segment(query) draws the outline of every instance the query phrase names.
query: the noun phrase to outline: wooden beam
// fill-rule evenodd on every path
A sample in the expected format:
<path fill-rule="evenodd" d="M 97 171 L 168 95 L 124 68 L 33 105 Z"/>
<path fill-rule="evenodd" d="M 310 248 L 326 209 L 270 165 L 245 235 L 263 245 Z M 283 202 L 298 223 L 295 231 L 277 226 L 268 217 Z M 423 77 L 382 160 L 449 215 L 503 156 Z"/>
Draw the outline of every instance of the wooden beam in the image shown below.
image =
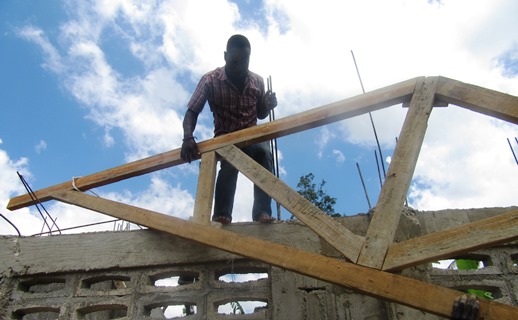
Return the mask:
<path fill-rule="evenodd" d="M 208 152 L 201 155 L 200 171 L 198 179 L 197 190 L 194 206 L 193 222 L 209 225 L 211 216 L 215 182 L 216 174 L 217 158 L 215 152 Z"/>
<path fill-rule="evenodd" d="M 228 145 L 236 145 L 240 146 L 269 140 L 352 117 L 380 109 L 409 100 L 419 77 L 369 92 L 365 94 L 346 99 L 274 121 L 214 138 L 197 144 L 201 153 L 209 152 Z M 75 179 L 75 185 L 83 191 L 102 186 L 133 177 L 152 172 L 184 163 L 180 157 L 180 148 L 119 166 Z M 53 193 L 60 191 L 72 189 L 72 180 L 49 187 L 35 191 L 37 198 L 42 202 L 50 200 Z M 10 211 L 35 204 L 29 195 L 21 195 L 11 199 L 7 206 Z"/>
<path fill-rule="evenodd" d="M 436 261 L 445 258 L 449 258 L 483 248 L 487 248 L 497 244 L 509 242 L 518 239 L 518 210 L 516 210 L 460 226 L 451 228 L 390 245 L 387 254 L 383 269 L 393 271 L 428 262 Z"/>
<path fill-rule="evenodd" d="M 346 287 L 357 292 L 405 305 L 444 317 L 449 317 L 454 299 L 464 293 L 382 271 L 360 266 L 337 259 L 328 257 L 287 246 L 191 222 L 163 214 L 74 191 L 64 191 L 52 195 L 56 199 L 71 204 L 92 210 L 177 236 L 189 240 L 286 269 L 334 284 Z M 482 318 L 487 320 L 498 319 L 518 319 L 518 308 L 493 301 L 480 300 L 480 313 Z"/>
<path fill-rule="evenodd" d="M 405 199 L 415 168 L 422 143 L 425 135 L 428 119 L 434 104 L 435 89 L 437 82 L 437 77 L 420 80 L 416 87 L 416 91 L 413 97 L 395 150 L 378 201 L 373 211 L 373 215 L 359 259 L 358 263 L 365 266 L 381 269 L 388 247 L 392 243 L 399 221 Z"/>
<path fill-rule="evenodd" d="M 248 156 L 235 146 L 228 146 L 217 151 L 217 153 L 247 177 L 255 184 L 277 201 L 300 220 L 345 256 L 353 262 L 357 259 L 363 242 L 363 238 L 353 233 L 341 224 L 324 213 L 310 202 Z"/>
<path fill-rule="evenodd" d="M 439 77 L 439 80 L 436 93 L 438 98 L 442 101 L 462 107 L 503 120 L 518 124 L 518 97 L 510 95 L 500 92 L 450 79 L 443 77 Z"/>

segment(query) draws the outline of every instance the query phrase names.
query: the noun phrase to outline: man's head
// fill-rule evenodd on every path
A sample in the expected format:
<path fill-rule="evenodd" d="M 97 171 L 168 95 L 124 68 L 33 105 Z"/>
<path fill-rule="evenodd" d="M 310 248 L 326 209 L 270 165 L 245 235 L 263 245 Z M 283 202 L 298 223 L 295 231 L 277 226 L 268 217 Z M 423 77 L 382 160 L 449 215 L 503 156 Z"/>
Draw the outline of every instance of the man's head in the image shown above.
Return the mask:
<path fill-rule="evenodd" d="M 226 63 L 225 67 L 226 67 L 227 76 L 233 80 L 243 80 L 247 76 L 248 72 L 249 60 L 251 49 L 250 43 L 247 38 L 241 35 L 233 35 L 228 39 L 227 44 L 226 50 L 224 54 L 224 58 Z"/>

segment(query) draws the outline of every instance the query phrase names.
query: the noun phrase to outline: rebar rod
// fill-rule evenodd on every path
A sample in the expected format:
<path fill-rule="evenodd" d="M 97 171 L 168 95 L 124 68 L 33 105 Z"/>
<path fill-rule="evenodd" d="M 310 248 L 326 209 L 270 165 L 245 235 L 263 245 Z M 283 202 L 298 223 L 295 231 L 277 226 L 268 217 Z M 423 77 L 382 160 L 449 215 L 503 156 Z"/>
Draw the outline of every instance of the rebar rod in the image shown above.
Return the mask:
<path fill-rule="evenodd" d="M 35 202 L 36 207 L 41 216 L 44 221 L 44 224 L 48 227 L 50 232 L 52 232 L 52 228 L 55 226 L 60 234 L 62 233 L 52 217 L 51 216 L 47 211 L 43 205 L 39 200 L 34 193 L 32 189 L 27 182 L 19 172 L 17 172 L 17 173 L 25 188 L 31 198 L 32 201 Z M 48 225 L 48 224 L 44 216 L 39 207 L 40 205 L 45 212 L 46 214 L 53 222 L 53 223 L 52 227 Z"/>
<path fill-rule="evenodd" d="M 0 212 L 0 217 L 1 217 L 7 221 L 17 232 L 20 237 L 21 237 L 21 234 L 18 228 L 6 217 L 2 214 Z"/>
<path fill-rule="evenodd" d="M 362 184 L 367 201 L 368 202 L 369 210 L 373 209 L 372 208 L 369 197 L 367 191 L 364 181 L 362 173 L 359 165 L 357 161 L 356 164 L 358 171 Z"/>
<path fill-rule="evenodd" d="M 515 161 L 518 166 L 518 159 L 516 155 L 509 139 L 508 137 L 507 139 L 508 143 L 510 148 L 515 160 Z M 517 145 L 518 144 L 518 140 L 516 140 L 517 138 L 514 139 L 517 141 Z"/>
<path fill-rule="evenodd" d="M 383 160 L 382 150 L 381 149 L 378 137 L 377 132 L 373 119 L 371 112 L 368 112 L 369 116 L 373 130 L 375 137 L 376 142 L 380 155 L 381 163 L 383 171 L 383 177 L 386 178 L 386 172 Z M 363 93 L 365 93 L 365 90 L 363 84 L 354 54 L 355 53 L 351 50 L 352 57 L 354 62 L 357 73 Z"/>

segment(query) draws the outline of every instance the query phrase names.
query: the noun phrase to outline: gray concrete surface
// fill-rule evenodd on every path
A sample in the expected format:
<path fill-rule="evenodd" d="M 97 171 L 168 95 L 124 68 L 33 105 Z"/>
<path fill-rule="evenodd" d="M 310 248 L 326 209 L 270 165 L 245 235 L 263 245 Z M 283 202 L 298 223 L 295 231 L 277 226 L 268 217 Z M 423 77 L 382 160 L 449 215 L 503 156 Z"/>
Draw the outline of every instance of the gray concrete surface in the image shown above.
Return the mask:
<path fill-rule="evenodd" d="M 139 229 L 139 231 L 105 232 L 39 237 L 0 237 L 0 319 L 167 319 L 160 307 L 171 306 L 196 305 L 196 314 L 183 317 L 186 319 L 396 319 L 437 319 L 437 317 L 410 308 L 369 297 L 341 287 L 193 243 L 156 231 Z M 496 300 L 507 304 L 518 305 L 518 280 L 517 276 L 518 244 L 512 243 L 471 253 L 468 258 L 484 261 L 485 268 L 475 270 L 443 270 L 434 268 L 429 264 L 403 270 L 402 275 L 457 289 L 477 288 L 491 292 Z M 420 212 L 405 208 L 396 237 L 397 241 L 477 220 L 518 208 L 514 207 Z M 267 226 L 254 223 L 240 223 L 224 227 L 229 230 L 331 256 L 339 256 L 336 251 L 305 226 L 296 222 L 284 222 Z M 245 315 L 218 314 L 218 307 L 233 301 L 254 301 L 267 305 Z M 366 233 L 369 217 L 366 213 L 338 219 L 359 236 Z M 176 282 L 179 276 L 197 276 L 197 282 L 185 285 L 156 286 L 155 280 L 174 277 L 169 281 Z M 227 277 L 261 274 L 266 278 L 241 282 L 225 282 L 218 279 L 226 273 Z"/>

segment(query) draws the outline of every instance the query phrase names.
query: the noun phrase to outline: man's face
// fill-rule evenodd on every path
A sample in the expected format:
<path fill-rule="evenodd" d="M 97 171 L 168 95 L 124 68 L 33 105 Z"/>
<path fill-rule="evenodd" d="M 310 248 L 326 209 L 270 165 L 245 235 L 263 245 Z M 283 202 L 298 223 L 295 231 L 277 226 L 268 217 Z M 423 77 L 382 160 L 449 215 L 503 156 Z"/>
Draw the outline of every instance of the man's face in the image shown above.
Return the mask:
<path fill-rule="evenodd" d="M 230 48 L 229 51 L 225 52 L 224 56 L 226 63 L 226 71 L 229 77 L 233 79 L 241 79 L 246 77 L 248 73 L 250 50 L 249 48 Z"/>

